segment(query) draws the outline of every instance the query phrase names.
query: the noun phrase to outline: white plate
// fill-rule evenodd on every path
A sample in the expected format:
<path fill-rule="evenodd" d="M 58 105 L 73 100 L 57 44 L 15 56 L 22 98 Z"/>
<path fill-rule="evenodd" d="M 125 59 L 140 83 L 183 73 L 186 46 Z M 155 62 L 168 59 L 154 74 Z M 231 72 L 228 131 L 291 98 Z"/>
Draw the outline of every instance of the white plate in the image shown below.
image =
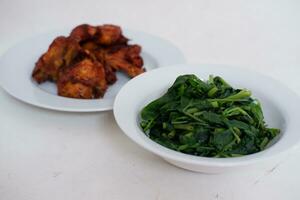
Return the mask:
<path fill-rule="evenodd" d="M 75 112 L 87 112 L 111 110 L 113 105 L 114 99 L 120 89 L 129 79 L 126 75 L 119 73 L 117 74 L 118 80 L 115 84 L 109 87 L 105 95 L 102 99 L 86 100 L 67 98 L 58 96 L 56 92 L 57 90 L 55 84 L 47 82 L 39 85 L 34 82 L 31 78 L 31 74 L 34 67 L 35 63 L 42 53 L 44 53 L 54 38 L 60 35 L 68 35 L 69 31 L 59 31 L 33 37 L 22 42 L 10 49 L 1 57 L 0 64 L 0 84 L 4 90 L 14 97 L 22 101 L 36 106 L 55 110 Z M 144 66 L 147 71 L 159 67 L 180 63 L 184 63 L 185 59 L 182 53 L 170 42 L 155 36 L 141 32 L 128 30 L 124 30 L 124 35 L 130 39 L 132 44 L 138 44 L 142 46 L 142 55 L 144 62 Z"/>
<path fill-rule="evenodd" d="M 162 68 L 147 72 L 131 80 L 121 89 L 116 98 L 114 105 L 114 114 L 116 121 L 125 134 L 134 141 L 146 149 L 160 156 L 169 162 L 178 166 L 186 169 L 208 173 L 218 173 L 237 169 L 266 159 L 276 155 L 282 155 L 282 153 L 292 149 L 300 142 L 300 135 L 298 129 L 300 114 L 299 97 L 283 85 L 273 79 L 257 73 L 239 68 L 219 65 L 190 65 L 184 64 L 171 67 Z M 194 74 L 203 79 L 207 80 L 209 75 L 218 75 L 222 77 L 232 85 L 237 88 L 246 88 L 252 91 L 254 97 L 260 100 L 264 113 L 267 124 L 271 127 L 278 128 L 282 131 L 280 137 L 275 140 L 276 143 L 261 152 L 245 156 L 234 158 L 208 158 L 189 155 L 174 151 L 164 147 L 154 142 L 143 133 L 139 125 L 139 113 L 147 104 L 164 94 L 173 83 L 178 76 L 184 74 Z M 130 96 L 130 101 L 126 100 Z"/>

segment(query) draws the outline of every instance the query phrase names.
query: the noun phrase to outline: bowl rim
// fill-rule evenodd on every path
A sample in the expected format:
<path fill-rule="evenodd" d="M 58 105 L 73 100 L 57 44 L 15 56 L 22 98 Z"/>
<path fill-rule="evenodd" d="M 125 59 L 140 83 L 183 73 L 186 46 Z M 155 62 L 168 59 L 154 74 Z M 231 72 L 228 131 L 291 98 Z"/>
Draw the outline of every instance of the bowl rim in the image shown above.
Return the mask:
<path fill-rule="evenodd" d="M 256 77 L 270 81 L 273 86 L 284 94 L 284 99 L 288 99 L 294 102 L 300 101 L 300 99 L 298 95 L 292 91 L 282 83 L 264 74 L 251 70 L 235 66 L 231 66 L 219 64 L 179 64 L 156 69 L 142 74 L 134 78 L 124 85 L 117 95 L 114 104 L 113 112 L 117 123 L 123 132 L 136 143 L 145 149 L 164 158 L 189 164 L 200 165 L 204 166 L 225 167 L 240 166 L 247 165 L 278 156 L 288 152 L 296 148 L 300 140 L 300 135 L 293 134 L 293 138 L 288 133 L 297 131 L 297 118 L 300 119 L 300 107 L 298 106 L 294 107 L 292 103 L 286 104 L 281 104 L 286 110 L 285 114 L 287 119 L 285 131 L 283 133 L 275 144 L 264 150 L 256 153 L 239 157 L 223 158 L 218 158 L 204 157 L 187 154 L 170 149 L 159 144 L 147 137 L 137 124 L 138 129 L 128 132 L 126 125 L 122 121 L 119 114 L 120 109 L 120 104 L 122 101 L 124 91 L 129 87 L 130 87 L 148 76 L 152 76 L 158 73 L 164 73 L 161 71 L 176 70 L 199 67 L 226 67 L 226 70 L 232 70 L 241 73 L 246 73 Z"/>

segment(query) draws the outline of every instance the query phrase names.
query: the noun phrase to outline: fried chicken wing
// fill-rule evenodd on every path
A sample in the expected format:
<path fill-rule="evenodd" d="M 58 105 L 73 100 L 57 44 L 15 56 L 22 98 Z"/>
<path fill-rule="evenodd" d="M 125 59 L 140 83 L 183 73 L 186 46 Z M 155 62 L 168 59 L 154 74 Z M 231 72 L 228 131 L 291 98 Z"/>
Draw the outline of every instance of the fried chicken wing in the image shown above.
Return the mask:
<path fill-rule="evenodd" d="M 41 83 L 47 80 L 56 81 L 57 79 L 59 69 L 64 66 L 68 66 L 72 61 L 78 54 L 80 50 L 80 47 L 78 43 L 72 39 L 62 36 L 60 36 L 55 39 L 49 47 L 48 51 L 41 56 L 37 62 L 32 74 L 32 77 L 39 83 Z"/>
<path fill-rule="evenodd" d="M 103 96 L 107 88 L 104 68 L 101 63 L 93 61 L 89 59 L 85 59 L 80 62 L 72 66 L 65 68 L 59 72 L 59 77 L 57 82 L 58 90 L 58 95 L 62 96 L 74 98 L 89 99 L 98 98 Z"/>
<path fill-rule="evenodd" d="M 92 26 L 87 24 L 83 24 L 74 28 L 71 32 L 69 37 L 72 38 L 78 42 L 84 42 L 84 41 L 93 39 L 93 38 L 96 34 L 98 31 L 97 27 Z"/>
<path fill-rule="evenodd" d="M 127 44 L 128 40 L 123 34 L 122 36 L 122 31 L 120 27 L 118 26 L 106 24 L 107 25 L 97 26 L 92 26 L 87 24 L 83 24 L 76 27 L 71 31 L 70 36 L 72 38 L 81 43 L 87 41 L 92 41 L 98 44 L 98 45 L 102 45 L 106 46 L 118 44 Z"/>
<path fill-rule="evenodd" d="M 104 25 L 102 26 L 98 26 L 98 32 L 96 36 L 96 41 L 98 44 L 107 46 L 111 45 L 122 44 L 126 44 L 128 40 L 127 38 L 122 35 L 122 32 L 120 27 L 119 26 L 111 25 Z"/>
<path fill-rule="evenodd" d="M 121 70 L 128 74 L 130 77 L 134 77 L 144 72 L 146 70 L 142 67 L 143 65 L 143 61 L 140 55 L 141 49 L 141 47 L 137 45 L 123 45 L 119 46 L 116 46 L 109 49 L 105 55 L 106 66 L 107 65 L 108 65 L 114 69 L 117 70 Z"/>

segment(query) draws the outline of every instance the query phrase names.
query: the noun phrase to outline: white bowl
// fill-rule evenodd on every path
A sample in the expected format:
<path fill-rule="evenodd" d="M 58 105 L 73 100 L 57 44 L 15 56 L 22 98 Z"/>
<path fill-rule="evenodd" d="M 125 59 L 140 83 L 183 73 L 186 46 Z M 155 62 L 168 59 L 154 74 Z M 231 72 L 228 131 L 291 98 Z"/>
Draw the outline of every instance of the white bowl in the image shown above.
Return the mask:
<path fill-rule="evenodd" d="M 298 121 L 300 117 L 299 97 L 282 84 L 266 76 L 250 71 L 243 69 L 220 65 L 194 65 L 183 64 L 169 67 L 161 68 L 142 74 L 128 82 L 120 91 L 117 96 L 114 103 L 114 114 L 116 121 L 125 134 L 135 142 L 144 148 L 161 157 L 167 161 L 179 167 L 194 171 L 209 173 L 219 173 L 234 170 L 277 156 L 277 158 L 295 147 L 299 143 L 300 137 L 298 130 Z M 266 122 L 270 127 L 281 128 L 281 134 L 276 139 L 273 144 L 263 151 L 253 154 L 240 157 L 230 158 L 212 158 L 195 156 L 177 152 L 160 145 L 153 141 L 144 134 L 139 125 L 140 117 L 140 112 L 145 105 L 163 95 L 173 83 L 178 76 L 185 74 L 194 74 L 203 79 L 207 79 L 210 74 L 221 76 L 234 87 L 239 88 L 246 88 L 252 91 L 254 97 L 260 100 L 263 110 Z"/>

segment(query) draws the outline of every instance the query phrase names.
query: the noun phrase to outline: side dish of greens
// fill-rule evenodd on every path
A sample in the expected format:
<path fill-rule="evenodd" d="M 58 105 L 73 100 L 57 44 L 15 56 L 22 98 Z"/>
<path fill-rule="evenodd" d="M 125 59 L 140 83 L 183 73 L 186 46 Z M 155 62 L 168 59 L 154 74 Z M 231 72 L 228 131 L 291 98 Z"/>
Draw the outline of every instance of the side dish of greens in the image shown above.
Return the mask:
<path fill-rule="evenodd" d="M 146 135 L 154 141 L 166 147 L 183 153 L 200 156 L 209 157 L 234 157 L 246 155 L 258 152 L 264 150 L 271 140 L 279 134 L 281 130 L 274 128 L 268 128 L 265 122 L 261 106 L 258 100 L 252 98 L 250 90 L 242 89 L 235 89 L 219 76 L 214 77 L 210 75 L 208 80 L 204 82 L 194 75 L 183 75 L 178 77 L 174 83 L 163 96 L 155 100 L 142 109 L 140 126 Z"/>

